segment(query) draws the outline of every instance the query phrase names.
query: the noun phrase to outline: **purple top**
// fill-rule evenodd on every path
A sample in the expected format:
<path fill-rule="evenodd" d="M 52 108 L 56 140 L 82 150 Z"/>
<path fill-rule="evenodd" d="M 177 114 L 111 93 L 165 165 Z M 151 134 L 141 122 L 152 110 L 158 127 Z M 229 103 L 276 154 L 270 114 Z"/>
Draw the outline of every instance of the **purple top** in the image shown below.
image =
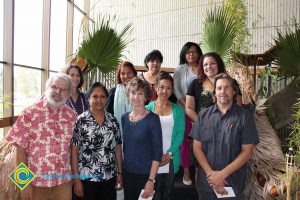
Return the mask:
<path fill-rule="evenodd" d="M 78 114 L 76 115 L 79 115 L 81 114 L 85 111 L 89 109 L 89 107 L 86 101 L 85 95 L 82 92 L 78 91 L 79 94 L 77 99 L 75 103 L 71 97 L 67 100 L 66 104 Z"/>

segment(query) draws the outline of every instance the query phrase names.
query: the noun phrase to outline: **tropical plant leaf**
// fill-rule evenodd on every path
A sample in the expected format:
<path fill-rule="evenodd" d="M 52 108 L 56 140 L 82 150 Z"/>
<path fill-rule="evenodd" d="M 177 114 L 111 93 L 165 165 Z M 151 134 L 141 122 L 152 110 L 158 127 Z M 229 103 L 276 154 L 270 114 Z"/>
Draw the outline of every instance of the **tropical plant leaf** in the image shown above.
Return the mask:
<path fill-rule="evenodd" d="M 296 25 L 295 26 L 295 30 L 289 29 L 287 30 L 285 34 L 284 34 L 278 30 L 278 32 L 277 30 L 278 35 L 275 39 L 274 37 L 275 42 L 274 49 L 270 54 L 273 59 L 274 59 L 273 63 L 279 66 L 279 71 L 280 75 L 292 77 L 299 76 L 300 74 L 300 27 Z"/>
<path fill-rule="evenodd" d="M 91 28 L 87 30 L 85 28 L 84 31 L 86 36 L 78 49 L 77 54 L 82 58 L 87 60 L 89 65 L 89 71 L 93 71 L 97 68 L 103 73 L 107 73 L 115 69 L 116 67 L 121 61 L 122 54 L 127 46 L 132 40 L 128 37 L 132 31 L 132 24 L 127 25 L 118 33 L 112 26 L 112 22 L 114 19 L 110 17 L 102 18 L 102 20 L 99 16 L 97 21 L 93 24 Z"/>
<path fill-rule="evenodd" d="M 226 63 L 231 57 L 231 49 L 237 34 L 236 24 L 236 20 L 228 14 L 228 10 L 224 7 L 219 7 L 207 12 L 207 16 L 204 23 L 203 40 L 203 48 L 205 52 L 217 52 L 224 60 Z"/>

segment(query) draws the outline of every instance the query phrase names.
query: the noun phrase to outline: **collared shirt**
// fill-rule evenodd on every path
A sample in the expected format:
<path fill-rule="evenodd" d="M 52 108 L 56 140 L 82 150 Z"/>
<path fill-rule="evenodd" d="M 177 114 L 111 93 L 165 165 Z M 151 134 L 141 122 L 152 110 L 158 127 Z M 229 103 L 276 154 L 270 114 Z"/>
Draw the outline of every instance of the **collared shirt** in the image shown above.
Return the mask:
<path fill-rule="evenodd" d="M 242 149 L 242 144 L 255 144 L 259 143 L 258 135 L 253 116 L 254 115 L 247 110 L 234 104 L 233 104 L 229 110 L 222 116 L 216 104 L 200 112 L 191 132 L 190 136 L 194 139 L 201 141 L 202 150 L 206 156 L 209 163 L 213 170 L 221 170 L 233 161 L 234 161 Z M 231 187 L 238 193 L 244 190 L 246 174 L 246 164 L 229 176 L 226 180 Z M 204 191 L 211 192 L 212 190 L 208 184 L 205 174 L 201 167 L 200 174 L 200 184 Z"/>
<path fill-rule="evenodd" d="M 104 121 L 101 125 L 96 121 L 92 115 L 92 113 L 88 110 L 80 115 L 77 120 L 75 124 L 74 134 L 72 139 L 71 144 L 78 146 L 79 150 L 78 160 L 78 164 L 81 177 L 84 177 L 85 180 L 94 181 L 103 181 L 111 179 L 117 175 L 117 166 L 115 154 L 115 149 L 116 145 L 122 143 L 118 123 L 115 117 L 109 113 L 105 111 L 105 117 Z"/>
<path fill-rule="evenodd" d="M 70 141 L 72 137 L 74 125 L 76 118 L 76 113 L 66 105 L 64 105 L 55 113 L 51 108 L 47 106 L 47 102 L 45 99 L 37 102 L 24 110 L 9 132 L 5 139 L 12 143 L 16 144 L 25 149 L 28 161 L 28 166 L 32 172 L 36 174 L 37 177 L 33 180 L 32 184 L 35 186 L 44 187 L 51 187 L 59 185 L 70 180 L 71 169 L 70 162 Z M 53 175 L 61 175 L 65 174 L 69 176 L 59 178 Z M 49 178 L 40 177 L 45 175 Z"/>

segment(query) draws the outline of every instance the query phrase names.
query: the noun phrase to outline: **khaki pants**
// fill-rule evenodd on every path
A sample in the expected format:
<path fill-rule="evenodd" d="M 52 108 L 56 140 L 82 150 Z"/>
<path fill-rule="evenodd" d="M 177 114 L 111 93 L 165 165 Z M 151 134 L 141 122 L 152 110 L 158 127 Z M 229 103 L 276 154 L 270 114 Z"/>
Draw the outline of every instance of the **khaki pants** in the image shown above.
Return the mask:
<path fill-rule="evenodd" d="M 72 183 L 71 181 L 54 187 L 33 187 L 33 200 L 71 200 L 72 196 Z M 21 200 L 20 193 L 18 199 Z"/>

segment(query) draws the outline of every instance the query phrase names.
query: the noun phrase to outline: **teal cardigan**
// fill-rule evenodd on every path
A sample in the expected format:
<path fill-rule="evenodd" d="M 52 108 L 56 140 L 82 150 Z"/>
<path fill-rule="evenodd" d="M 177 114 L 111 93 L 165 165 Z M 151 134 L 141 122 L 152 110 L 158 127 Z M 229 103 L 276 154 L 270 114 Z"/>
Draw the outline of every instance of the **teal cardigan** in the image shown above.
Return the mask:
<path fill-rule="evenodd" d="M 184 114 L 185 112 L 181 106 L 176 104 L 173 104 L 172 102 L 172 110 L 173 114 L 174 124 L 172 132 L 171 145 L 168 150 L 168 152 L 171 152 L 173 156 L 173 159 L 174 173 L 176 173 L 179 171 L 180 163 L 180 147 L 183 141 L 185 128 L 185 118 Z M 154 112 L 155 103 L 153 102 L 152 102 L 147 105 L 146 104 L 146 109 L 150 110 L 150 111 Z"/>

